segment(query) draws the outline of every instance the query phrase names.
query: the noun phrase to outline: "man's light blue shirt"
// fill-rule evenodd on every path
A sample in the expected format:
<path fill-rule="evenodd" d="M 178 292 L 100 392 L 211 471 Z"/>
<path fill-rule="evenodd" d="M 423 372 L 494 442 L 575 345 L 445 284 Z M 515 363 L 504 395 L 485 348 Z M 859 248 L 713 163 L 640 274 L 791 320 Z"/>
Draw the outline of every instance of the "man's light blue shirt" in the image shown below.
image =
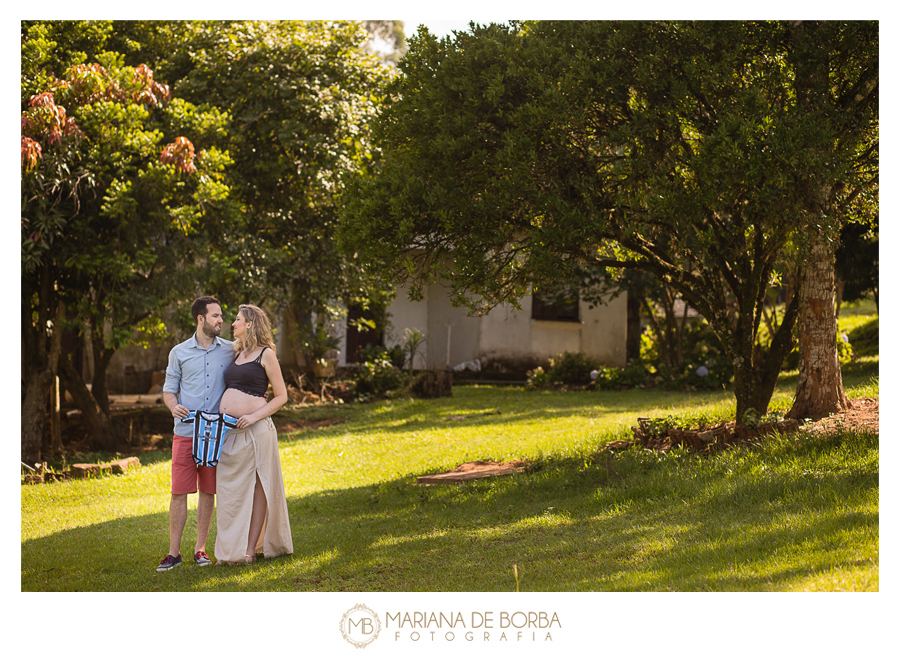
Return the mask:
<path fill-rule="evenodd" d="M 208 350 L 203 348 L 198 342 L 195 333 L 191 338 L 173 347 L 170 352 L 163 391 L 176 395 L 178 403 L 192 411 L 218 412 L 221 398 L 225 391 L 224 372 L 234 359 L 232 342 L 216 336 Z M 175 419 L 174 433 L 180 436 L 191 437 L 193 431 L 192 424 Z"/>

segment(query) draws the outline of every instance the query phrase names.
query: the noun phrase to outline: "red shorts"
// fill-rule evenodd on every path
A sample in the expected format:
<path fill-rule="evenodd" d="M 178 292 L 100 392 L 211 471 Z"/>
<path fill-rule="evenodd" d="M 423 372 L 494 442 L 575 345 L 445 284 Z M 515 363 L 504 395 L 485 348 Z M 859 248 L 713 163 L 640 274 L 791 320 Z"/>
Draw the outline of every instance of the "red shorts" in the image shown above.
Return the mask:
<path fill-rule="evenodd" d="M 200 491 L 210 494 L 216 494 L 216 467 L 198 466 L 194 463 L 192 455 L 192 438 L 174 435 L 172 450 L 172 494 L 188 494 L 197 492 L 199 486 Z"/>

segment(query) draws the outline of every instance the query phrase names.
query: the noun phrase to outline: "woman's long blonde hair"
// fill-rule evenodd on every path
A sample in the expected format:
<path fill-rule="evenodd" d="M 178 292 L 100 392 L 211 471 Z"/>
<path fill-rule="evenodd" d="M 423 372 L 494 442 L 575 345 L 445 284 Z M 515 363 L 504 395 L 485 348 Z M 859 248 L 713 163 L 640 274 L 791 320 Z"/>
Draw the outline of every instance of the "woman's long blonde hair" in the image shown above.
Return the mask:
<path fill-rule="evenodd" d="M 249 323 L 250 327 L 243 338 L 235 338 L 233 345 L 234 354 L 238 355 L 243 352 L 251 352 L 259 346 L 268 346 L 274 353 L 276 349 L 273 336 L 266 313 L 258 307 L 242 303 L 239 307 L 239 313 L 243 313 L 245 321 Z"/>

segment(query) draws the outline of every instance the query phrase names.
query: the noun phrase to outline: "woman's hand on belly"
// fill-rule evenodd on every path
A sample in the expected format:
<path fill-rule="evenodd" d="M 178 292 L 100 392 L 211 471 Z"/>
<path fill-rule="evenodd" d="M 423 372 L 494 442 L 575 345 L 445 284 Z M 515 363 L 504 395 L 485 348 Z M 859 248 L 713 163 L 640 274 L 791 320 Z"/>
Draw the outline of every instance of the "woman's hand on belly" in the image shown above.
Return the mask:
<path fill-rule="evenodd" d="M 237 422 L 237 429 L 245 429 L 260 420 L 262 418 L 257 418 L 255 413 L 247 415 L 241 416 Z"/>

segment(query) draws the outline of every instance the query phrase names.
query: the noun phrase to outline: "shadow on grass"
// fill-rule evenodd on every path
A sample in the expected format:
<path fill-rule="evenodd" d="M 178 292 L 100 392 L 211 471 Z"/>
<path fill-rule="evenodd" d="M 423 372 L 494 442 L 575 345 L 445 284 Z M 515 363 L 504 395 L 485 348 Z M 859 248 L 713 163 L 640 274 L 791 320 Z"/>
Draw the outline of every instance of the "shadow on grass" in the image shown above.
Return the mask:
<path fill-rule="evenodd" d="M 690 393 L 660 390 L 620 391 L 572 391 L 562 396 L 556 391 L 531 391 L 498 387 L 492 390 L 487 402 L 481 401 L 471 389 L 459 396 L 425 401 L 410 399 L 399 399 L 393 402 L 378 402 L 362 407 L 367 413 L 352 414 L 346 409 L 335 409 L 336 415 L 342 415 L 348 422 L 314 432 L 360 432 L 405 433 L 411 430 L 427 430 L 435 428 L 489 428 L 515 424 L 572 418 L 578 416 L 589 419 L 604 415 L 627 415 L 630 422 L 639 416 L 641 408 L 659 408 L 677 407 L 683 402 L 693 405 L 699 400 L 714 404 L 730 403 L 729 394 L 709 391 Z M 311 436 L 308 431 L 292 433 L 291 439 Z"/>
<path fill-rule="evenodd" d="M 728 475 L 728 467 L 691 457 L 628 455 L 598 455 L 591 464 L 578 460 L 547 461 L 535 472 L 453 486 L 419 487 L 411 476 L 369 486 L 322 492 L 288 499 L 295 553 L 244 567 L 198 568 L 190 564 L 160 575 L 153 570 L 165 551 L 168 515 L 164 512 L 69 529 L 22 543 L 22 590 L 31 591 L 516 591 L 511 566 L 517 565 L 522 591 L 787 590 L 821 574 L 840 569 L 876 574 L 868 587 L 877 589 L 878 472 L 860 468 L 778 471 L 768 476 Z M 183 546 L 189 547 L 195 531 L 191 514 Z M 841 441 L 835 441 L 824 450 L 841 449 Z"/>

